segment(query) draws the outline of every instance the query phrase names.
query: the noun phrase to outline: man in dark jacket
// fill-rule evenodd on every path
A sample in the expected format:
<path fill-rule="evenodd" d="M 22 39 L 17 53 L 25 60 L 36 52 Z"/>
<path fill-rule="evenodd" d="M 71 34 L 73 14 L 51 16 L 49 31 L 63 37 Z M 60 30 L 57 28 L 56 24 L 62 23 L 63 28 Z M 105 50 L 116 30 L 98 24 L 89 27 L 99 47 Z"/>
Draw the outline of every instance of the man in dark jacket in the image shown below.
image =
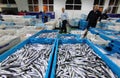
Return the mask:
<path fill-rule="evenodd" d="M 93 10 L 89 12 L 87 19 L 88 23 L 88 27 L 96 27 L 97 22 L 99 17 L 101 16 L 101 11 L 100 13 L 98 5 L 95 5 L 93 8 Z"/>
<path fill-rule="evenodd" d="M 84 35 L 83 38 L 86 37 L 88 30 L 90 27 L 95 28 L 98 20 L 100 18 L 101 14 L 101 12 L 99 10 L 99 6 L 98 5 L 94 5 L 93 10 L 90 11 L 87 17 L 87 20 L 85 20 L 89 22 L 88 23 L 87 30 L 86 30 Z"/>

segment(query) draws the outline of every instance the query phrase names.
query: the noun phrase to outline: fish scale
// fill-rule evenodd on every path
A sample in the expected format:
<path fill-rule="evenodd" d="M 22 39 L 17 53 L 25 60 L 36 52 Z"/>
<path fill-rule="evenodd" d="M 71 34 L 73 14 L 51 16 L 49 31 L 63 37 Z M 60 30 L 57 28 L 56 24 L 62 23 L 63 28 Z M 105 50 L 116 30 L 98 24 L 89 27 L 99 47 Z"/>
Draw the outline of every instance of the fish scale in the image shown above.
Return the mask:
<path fill-rule="evenodd" d="M 18 50 L 13 54 L 8 57 L 2 62 L 0 64 L 0 78 L 3 76 L 7 78 L 9 77 L 10 78 L 44 78 L 45 76 L 46 68 L 48 64 L 48 61 L 52 46 L 53 45 L 45 44 L 41 44 L 36 43 L 32 44 L 28 44 L 24 46 L 24 47 L 19 50 Z"/>
<path fill-rule="evenodd" d="M 63 44 L 59 45 L 58 54 L 57 68 L 56 71 L 56 78 L 118 78 L 111 70 L 102 60 L 93 50 L 93 49 L 90 48 L 89 45 L 85 44 L 81 44 L 83 45 L 76 43 L 78 44 Z"/>

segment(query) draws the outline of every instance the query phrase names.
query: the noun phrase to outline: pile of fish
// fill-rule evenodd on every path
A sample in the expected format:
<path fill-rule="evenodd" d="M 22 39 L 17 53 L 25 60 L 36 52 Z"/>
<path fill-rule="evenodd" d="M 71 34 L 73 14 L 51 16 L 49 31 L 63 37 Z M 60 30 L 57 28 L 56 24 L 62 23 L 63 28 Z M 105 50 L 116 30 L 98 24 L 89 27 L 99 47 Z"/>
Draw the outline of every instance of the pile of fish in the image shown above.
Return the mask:
<path fill-rule="evenodd" d="M 22 48 L 19 50 L 18 50 L 3 61 L 0 64 L 0 78 L 43 78 L 45 77 L 45 73 L 47 68 L 49 56 L 51 51 L 52 45 L 46 44 L 41 44 L 35 43 L 33 44 L 27 44 Z"/>
<path fill-rule="evenodd" d="M 43 33 L 36 37 L 39 38 L 56 38 L 58 33 L 59 32 L 53 32 L 49 33 Z"/>
<path fill-rule="evenodd" d="M 62 36 L 59 38 L 64 39 L 75 39 L 77 37 L 73 36 Z"/>
<path fill-rule="evenodd" d="M 57 65 L 56 74 L 56 78 L 118 78 L 111 70 L 102 60 L 99 56 L 94 53 L 93 49 L 92 49 L 86 44 L 85 43 L 81 44 L 77 43 L 78 44 L 63 44 L 59 45 L 58 58 Z"/>

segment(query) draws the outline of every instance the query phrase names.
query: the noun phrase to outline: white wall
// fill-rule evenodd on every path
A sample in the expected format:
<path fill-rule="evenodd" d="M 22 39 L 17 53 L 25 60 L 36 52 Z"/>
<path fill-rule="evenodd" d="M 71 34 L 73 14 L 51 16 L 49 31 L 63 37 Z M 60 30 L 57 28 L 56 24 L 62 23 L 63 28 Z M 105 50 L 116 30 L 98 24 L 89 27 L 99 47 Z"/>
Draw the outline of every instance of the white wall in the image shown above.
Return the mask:
<path fill-rule="evenodd" d="M 29 11 L 28 4 L 27 0 L 15 0 L 18 8 L 18 12 L 19 11 L 23 10 L 24 12 L 24 10 Z"/>
<path fill-rule="evenodd" d="M 84 14 L 88 14 L 91 9 L 92 11 L 93 5 L 94 0 L 82 0 L 82 5 L 81 10 L 66 10 L 67 14 L 68 12 L 69 18 L 80 17 L 80 15 L 84 13 Z M 60 17 L 61 12 L 61 8 L 66 6 L 65 5 L 66 0 L 54 0 L 54 5 L 55 17 L 58 18 Z"/>
<path fill-rule="evenodd" d="M 59 18 L 61 13 L 62 13 L 61 10 L 61 8 L 66 7 L 64 6 L 65 4 L 65 0 L 54 0 L 54 7 L 55 17 L 58 18 Z"/>

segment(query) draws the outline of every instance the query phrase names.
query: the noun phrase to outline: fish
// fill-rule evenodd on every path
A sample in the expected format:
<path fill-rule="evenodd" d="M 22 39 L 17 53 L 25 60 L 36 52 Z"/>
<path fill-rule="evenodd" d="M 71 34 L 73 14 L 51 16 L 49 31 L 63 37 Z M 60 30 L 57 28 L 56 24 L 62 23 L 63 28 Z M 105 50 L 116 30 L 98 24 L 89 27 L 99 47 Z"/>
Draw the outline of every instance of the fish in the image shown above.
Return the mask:
<path fill-rule="evenodd" d="M 111 70 L 106 64 L 94 51 L 89 45 L 85 43 L 81 45 L 81 43 L 76 43 L 74 44 L 60 44 L 58 47 L 58 56 L 57 61 L 56 74 L 56 78 L 118 78 L 118 77 L 115 73 L 114 74 Z"/>
<path fill-rule="evenodd" d="M 47 69 L 49 57 L 52 49 L 52 47 L 54 45 L 50 44 L 45 44 L 33 43 L 35 44 L 30 43 L 28 44 L 27 44 L 23 47 L 20 49 L 16 50 L 16 52 L 6 58 L 4 61 L 0 62 L 0 78 L 44 78 L 45 76 L 46 71 Z"/>
<path fill-rule="evenodd" d="M 36 38 L 57 38 L 57 36 L 58 32 L 48 32 L 50 33 L 45 32 L 47 33 L 42 33 L 37 36 Z"/>
<path fill-rule="evenodd" d="M 59 37 L 62 39 L 76 39 L 76 37 L 74 36 L 65 36 L 63 35 Z"/>

